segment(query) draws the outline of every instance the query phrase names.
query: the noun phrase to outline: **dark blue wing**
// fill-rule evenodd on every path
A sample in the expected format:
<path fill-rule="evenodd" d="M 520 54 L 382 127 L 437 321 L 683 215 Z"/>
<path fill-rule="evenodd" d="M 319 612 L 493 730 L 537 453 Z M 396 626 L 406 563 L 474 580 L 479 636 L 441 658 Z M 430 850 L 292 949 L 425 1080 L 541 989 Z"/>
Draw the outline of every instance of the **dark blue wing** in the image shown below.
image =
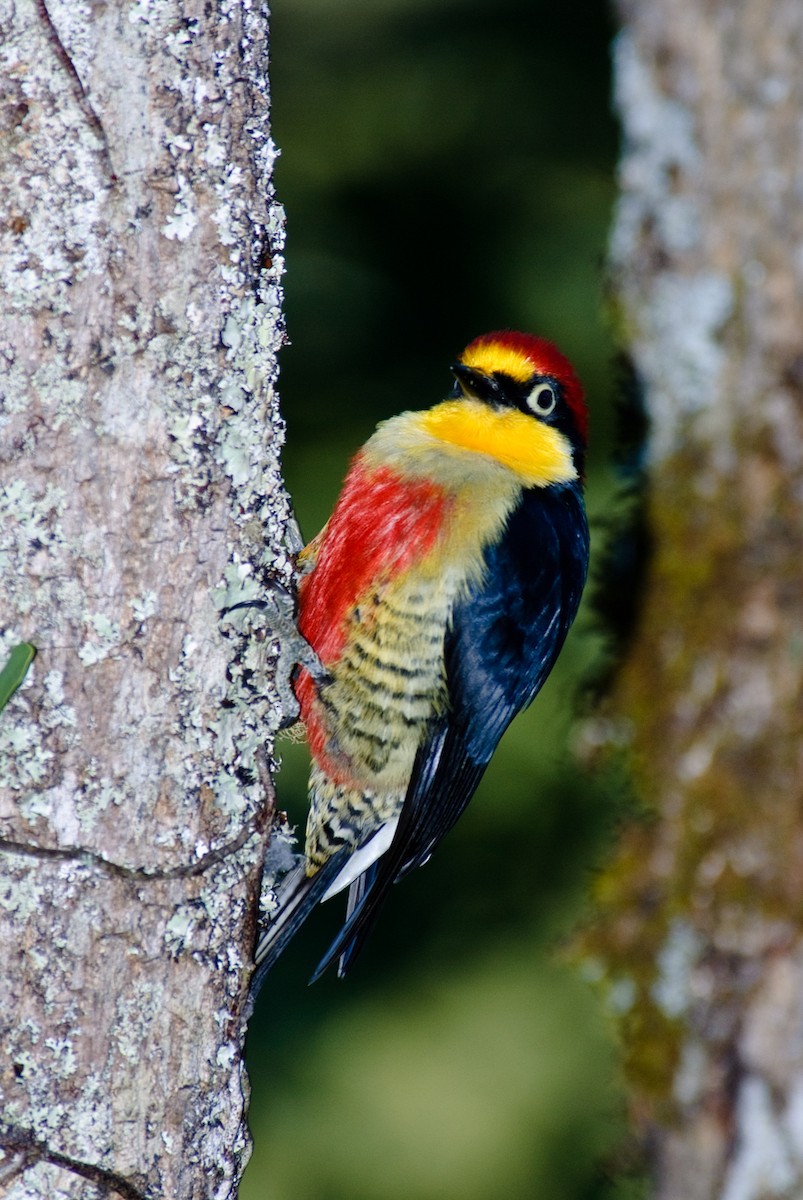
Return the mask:
<path fill-rule="evenodd" d="M 503 537 L 485 552 L 486 570 L 483 582 L 455 607 L 445 643 L 446 676 L 450 703 L 449 711 L 434 723 L 419 751 L 393 843 L 377 864 L 373 881 L 319 966 L 315 979 L 335 958 L 341 957 L 340 974 L 345 972 L 367 936 L 390 885 L 413 868 L 423 864 L 469 803 L 504 731 L 516 714 L 530 703 L 544 683 L 560 651 L 579 604 L 587 570 L 588 532 L 579 484 L 560 490 L 529 489 L 509 519 Z"/>

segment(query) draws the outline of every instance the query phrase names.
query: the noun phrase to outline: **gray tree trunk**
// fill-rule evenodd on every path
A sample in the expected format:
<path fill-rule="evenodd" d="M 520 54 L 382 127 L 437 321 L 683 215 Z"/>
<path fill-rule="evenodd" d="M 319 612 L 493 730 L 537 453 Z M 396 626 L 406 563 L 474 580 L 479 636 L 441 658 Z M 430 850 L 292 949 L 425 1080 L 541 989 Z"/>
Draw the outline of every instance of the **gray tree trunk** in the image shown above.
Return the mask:
<path fill-rule="evenodd" d="M 276 642 L 243 637 L 219 618 L 221 607 L 259 593 L 268 570 L 289 581 L 292 569 L 283 542 L 289 513 L 277 466 L 281 431 L 273 387 L 281 328 L 282 217 L 271 191 L 267 5 L 243 0 L 142 0 L 129 4 L 77 4 L 69 0 L 0 0 L 0 288 L 0 667 L 12 646 L 26 639 L 39 649 L 28 679 L 0 716 L 0 1188 L 4 1196 L 234 1197 L 249 1147 L 244 1121 L 247 1085 L 242 1063 L 243 1016 L 260 870 L 271 801 L 264 739 L 279 722 L 281 705 L 272 684 Z"/>
<path fill-rule="evenodd" d="M 625 142 L 612 262 L 624 333 L 643 384 L 651 423 L 649 520 L 654 541 L 640 621 L 612 701 L 613 730 L 633 748 L 644 795 L 656 817 L 630 831 L 615 862 L 599 883 L 604 909 L 588 946 L 606 959 L 624 1020 L 635 1112 L 651 1146 L 659 1200 L 765 1200 L 803 1195 L 803 438 L 803 12 L 800 0 L 619 1 L 625 27 L 615 51 L 616 86 Z"/>

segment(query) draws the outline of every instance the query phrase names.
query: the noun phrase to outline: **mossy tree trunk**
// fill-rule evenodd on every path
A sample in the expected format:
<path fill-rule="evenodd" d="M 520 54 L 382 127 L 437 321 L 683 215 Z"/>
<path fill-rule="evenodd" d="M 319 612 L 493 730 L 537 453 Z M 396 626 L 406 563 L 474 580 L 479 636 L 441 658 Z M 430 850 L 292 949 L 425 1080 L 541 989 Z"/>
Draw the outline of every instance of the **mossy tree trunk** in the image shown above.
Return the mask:
<path fill-rule="evenodd" d="M 268 570 L 288 580 L 292 571 L 283 544 L 288 512 L 277 463 L 281 429 L 273 389 L 279 343 L 282 221 L 271 195 L 267 6 L 238 0 L 75 5 L 67 0 L 0 0 L 0 268 L 3 303 L 0 312 L 0 666 L 15 643 L 33 642 L 39 653 L 22 687 L 0 715 L 0 1184 L 4 1196 L 233 1197 L 247 1153 L 242 1045 L 246 986 L 270 792 L 263 738 L 281 717 L 272 681 L 272 641 L 242 637 L 219 620 L 221 607 L 258 593 Z"/>
<path fill-rule="evenodd" d="M 803 493 L 803 9 L 798 0 L 720 0 L 702 5 L 691 0 L 619 1 L 623 27 L 615 52 L 616 91 L 625 137 L 612 255 L 622 330 L 644 392 L 650 422 L 648 517 L 652 542 L 640 618 L 612 696 L 610 730 L 630 744 L 641 793 L 655 814 L 629 831 L 614 863 L 599 881 L 600 919 L 587 947 L 606 961 L 615 999 L 625 1014 L 625 1033 L 636 1115 L 651 1147 L 659 1200 L 754 1200 L 803 1195 Z"/>

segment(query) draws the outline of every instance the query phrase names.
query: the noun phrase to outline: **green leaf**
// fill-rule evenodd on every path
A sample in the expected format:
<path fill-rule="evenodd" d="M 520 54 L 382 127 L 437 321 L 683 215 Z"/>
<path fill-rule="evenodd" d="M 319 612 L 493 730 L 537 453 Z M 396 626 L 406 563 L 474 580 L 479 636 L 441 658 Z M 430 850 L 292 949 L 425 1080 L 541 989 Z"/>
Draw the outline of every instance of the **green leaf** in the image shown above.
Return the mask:
<path fill-rule="evenodd" d="M 22 643 L 13 648 L 6 664 L 0 674 L 0 711 L 2 711 L 12 696 L 21 685 L 37 652 L 36 648 L 31 643 Z"/>

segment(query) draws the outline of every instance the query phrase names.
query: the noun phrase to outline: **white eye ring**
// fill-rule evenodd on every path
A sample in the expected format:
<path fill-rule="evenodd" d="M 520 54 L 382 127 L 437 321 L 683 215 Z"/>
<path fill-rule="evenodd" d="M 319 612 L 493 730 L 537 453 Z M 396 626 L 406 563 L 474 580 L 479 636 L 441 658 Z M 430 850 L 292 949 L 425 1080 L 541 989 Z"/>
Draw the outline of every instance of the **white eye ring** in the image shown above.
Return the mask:
<path fill-rule="evenodd" d="M 544 382 L 535 386 L 529 394 L 526 401 L 528 407 L 535 413 L 541 416 L 550 415 L 556 407 L 557 399 L 553 386 Z"/>

